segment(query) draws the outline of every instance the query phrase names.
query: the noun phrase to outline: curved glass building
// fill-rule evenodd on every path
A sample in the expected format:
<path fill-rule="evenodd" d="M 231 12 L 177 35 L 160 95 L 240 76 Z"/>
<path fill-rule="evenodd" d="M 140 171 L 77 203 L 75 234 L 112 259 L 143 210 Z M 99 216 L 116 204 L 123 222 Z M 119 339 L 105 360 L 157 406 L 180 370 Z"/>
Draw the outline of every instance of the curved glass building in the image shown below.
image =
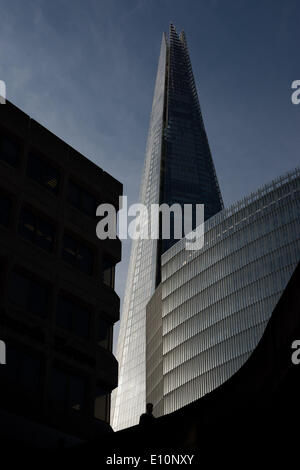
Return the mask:
<path fill-rule="evenodd" d="M 162 281 L 147 307 L 147 384 L 147 401 L 154 403 L 154 414 L 157 416 L 171 412 L 201 397 L 220 385 L 235 373 L 245 362 L 258 343 L 274 308 L 300 258 L 300 168 L 272 182 L 229 208 L 223 210 L 205 222 L 204 248 L 197 251 L 186 251 L 184 238 L 162 255 Z"/>

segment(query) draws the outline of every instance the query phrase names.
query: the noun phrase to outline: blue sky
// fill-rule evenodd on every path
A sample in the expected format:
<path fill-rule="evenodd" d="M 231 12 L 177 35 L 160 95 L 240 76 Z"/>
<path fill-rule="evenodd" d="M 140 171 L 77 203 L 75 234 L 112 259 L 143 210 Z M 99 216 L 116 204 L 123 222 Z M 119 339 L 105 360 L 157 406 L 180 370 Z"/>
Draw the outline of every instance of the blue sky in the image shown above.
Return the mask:
<path fill-rule="evenodd" d="M 0 0 L 1 18 L 0 41 L 0 79 L 6 82 L 8 99 L 122 182 L 129 202 L 137 202 L 162 32 L 167 30 L 171 20 L 179 30 L 184 29 L 186 33 L 203 116 L 225 204 L 229 205 L 282 173 L 299 165 L 300 129 L 300 105 L 296 106 L 291 103 L 291 82 L 300 78 L 299 46 L 300 40 L 300 1 L 294 0 L 100 0 Z M 131 242 L 124 242 L 123 259 L 117 270 L 117 290 L 122 300 L 125 283 Z"/>

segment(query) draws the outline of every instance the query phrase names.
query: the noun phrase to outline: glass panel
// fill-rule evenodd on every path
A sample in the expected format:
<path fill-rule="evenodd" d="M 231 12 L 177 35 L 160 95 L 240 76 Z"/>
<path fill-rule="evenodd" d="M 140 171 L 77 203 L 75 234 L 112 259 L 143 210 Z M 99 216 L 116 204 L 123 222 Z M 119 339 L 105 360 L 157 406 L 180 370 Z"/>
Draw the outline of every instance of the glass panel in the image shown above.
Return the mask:
<path fill-rule="evenodd" d="M 94 217 L 96 216 L 96 202 L 95 198 L 92 195 L 87 192 L 83 190 L 82 192 L 81 207 L 82 211 L 91 216 Z"/>
<path fill-rule="evenodd" d="M 49 299 L 49 288 L 43 284 L 33 281 L 31 281 L 30 285 L 30 289 L 28 303 L 28 310 L 33 313 L 45 317 L 48 311 Z"/>
<path fill-rule="evenodd" d="M 41 381 L 41 362 L 40 360 L 29 355 L 22 355 L 22 366 L 20 370 L 20 381 L 24 387 L 28 390 L 33 391 L 37 391 L 40 385 Z"/>
<path fill-rule="evenodd" d="M 10 199 L 7 197 L 1 194 L 0 195 L 0 224 L 6 226 L 10 225 L 9 224 L 9 221 L 12 204 Z"/>
<path fill-rule="evenodd" d="M 51 402 L 56 406 L 65 408 L 67 405 L 68 383 L 68 378 L 66 374 L 58 369 L 54 368 L 52 371 L 50 388 L 49 393 Z"/>
<path fill-rule="evenodd" d="M 103 258 L 102 271 L 102 280 L 104 284 L 112 288 L 114 288 L 114 279 L 115 269 L 115 265 L 114 261 L 107 258 Z"/>
<path fill-rule="evenodd" d="M 30 280 L 17 272 L 13 272 L 11 278 L 9 285 L 9 297 L 10 301 L 21 307 L 25 309 L 27 308 L 29 292 Z"/>
<path fill-rule="evenodd" d="M 94 196 L 84 189 L 77 185 L 77 184 L 70 180 L 68 186 L 68 197 L 67 195 L 68 200 L 71 204 L 79 209 L 83 212 L 90 216 L 95 217 L 96 213 L 96 200 Z"/>
<path fill-rule="evenodd" d="M 16 167 L 18 163 L 20 152 L 20 147 L 17 141 L 14 140 L 7 136 L 1 134 L 0 139 L 0 159 L 13 166 Z"/>
<path fill-rule="evenodd" d="M 48 309 L 49 301 L 49 287 L 33 280 L 24 275 L 17 272 L 13 272 L 9 286 L 9 297 L 10 301 L 27 311 L 45 317 L 47 313 Z"/>
<path fill-rule="evenodd" d="M 82 411 L 84 406 L 85 392 L 85 383 L 83 379 L 77 377 L 71 376 L 70 377 L 70 385 L 69 392 L 70 406 L 73 410 L 78 411 Z"/>
<path fill-rule="evenodd" d="M 67 299 L 59 295 L 57 303 L 56 322 L 59 326 L 66 329 L 71 331 L 72 329 L 72 306 L 71 302 Z"/>
<path fill-rule="evenodd" d="M 78 262 L 77 265 L 81 271 L 86 272 L 84 273 L 90 274 L 92 273 L 93 265 L 93 255 L 92 250 L 91 250 L 87 247 L 85 245 L 81 244 L 79 248 L 78 258 Z"/>
<path fill-rule="evenodd" d="M 38 221 L 36 235 L 36 243 L 39 247 L 44 249 L 49 252 L 53 252 L 54 238 L 54 229 L 52 225 L 44 220 L 38 218 Z"/>
<path fill-rule="evenodd" d="M 83 308 L 77 304 L 77 302 L 68 299 L 63 296 L 59 296 L 58 299 L 57 308 L 56 323 L 61 327 L 73 332 L 79 336 L 85 338 L 89 337 L 90 313 L 88 309 Z"/>
<path fill-rule="evenodd" d="M 24 208 L 23 208 L 21 212 L 20 219 L 19 228 L 19 232 L 22 237 L 34 243 L 35 239 L 36 221 L 36 216 L 30 211 Z"/>
<path fill-rule="evenodd" d="M 79 336 L 87 338 L 89 337 L 90 314 L 90 312 L 86 309 L 79 307 L 81 306 L 75 306 L 76 310 L 74 312 L 75 317 L 74 332 Z"/>
<path fill-rule="evenodd" d="M 78 242 L 68 235 L 64 235 L 63 242 L 63 259 L 72 264 L 75 265 L 76 263 L 77 256 Z"/>
<path fill-rule="evenodd" d="M 54 240 L 54 228 L 52 225 L 35 214 L 30 210 L 26 208 L 23 208 L 20 215 L 19 232 L 22 237 L 30 241 L 46 251 L 50 252 L 53 250 Z"/>
<path fill-rule="evenodd" d="M 68 235 L 64 235 L 63 259 L 79 268 L 82 271 L 88 274 L 91 274 L 93 269 L 93 254 L 92 250 L 79 241 L 74 239 Z"/>
<path fill-rule="evenodd" d="M 15 382 L 19 379 L 18 378 L 20 367 L 20 352 L 9 344 L 7 344 L 6 353 L 6 363 L 5 367 L 1 367 L 1 371 L 4 371 L 7 378 L 12 381 Z"/>
<path fill-rule="evenodd" d="M 8 345 L 7 348 L 7 364 L 3 369 L 8 380 L 9 380 L 17 384 L 17 386 L 25 389 L 32 392 L 36 392 L 41 384 L 41 360 L 25 351 L 21 349 Z"/>
<path fill-rule="evenodd" d="M 57 193 L 58 191 L 60 179 L 60 175 L 59 171 L 45 160 L 39 156 L 31 153 L 28 160 L 27 175 L 46 188 L 52 192 Z"/>
<path fill-rule="evenodd" d="M 68 193 L 67 197 L 69 202 L 73 205 L 78 208 L 80 208 L 80 188 L 75 184 L 71 181 L 69 181 L 68 188 Z"/>
<path fill-rule="evenodd" d="M 108 396 L 106 391 L 100 387 L 96 387 L 96 393 L 94 409 L 94 418 L 106 421 L 107 419 L 107 410 Z"/>
<path fill-rule="evenodd" d="M 98 344 L 104 348 L 108 348 L 109 347 L 109 343 L 111 326 L 108 322 L 101 318 L 99 318 L 98 321 Z"/>

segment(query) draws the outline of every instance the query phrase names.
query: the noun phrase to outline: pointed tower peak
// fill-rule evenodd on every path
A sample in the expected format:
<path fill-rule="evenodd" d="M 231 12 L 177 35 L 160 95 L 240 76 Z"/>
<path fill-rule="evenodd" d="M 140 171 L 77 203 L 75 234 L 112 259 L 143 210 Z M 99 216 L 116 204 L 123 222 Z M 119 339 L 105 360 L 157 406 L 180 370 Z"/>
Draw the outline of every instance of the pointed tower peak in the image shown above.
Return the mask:
<path fill-rule="evenodd" d="M 170 30 L 169 28 L 170 33 L 174 33 L 178 34 L 176 28 L 175 24 L 172 22 L 170 24 Z"/>
<path fill-rule="evenodd" d="M 169 45 L 162 39 L 146 148 L 144 169 L 140 192 L 140 203 L 147 207 L 152 204 L 172 206 L 174 201 L 182 207 L 187 203 L 195 205 L 200 203 L 205 205 L 205 219 L 209 218 L 222 209 L 223 204 L 204 126 L 188 52 L 182 38 L 180 41 L 173 23 L 171 23 Z M 146 307 L 157 286 L 161 280 L 161 255 L 175 243 L 176 239 L 170 235 L 169 239 L 146 239 L 140 238 L 133 241 L 122 312 L 117 354 L 119 365 L 119 386 L 115 394 L 112 416 L 113 429 L 118 430 L 138 424 L 140 415 L 144 412 L 146 404 Z M 137 325 L 134 332 L 130 329 L 132 324 Z"/>
<path fill-rule="evenodd" d="M 173 22 L 170 23 L 169 34 L 169 38 L 171 41 L 171 37 L 176 38 L 179 40 L 179 36 L 177 32 L 176 28 Z"/>
<path fill-rule="evenodd" d="M 179 38 L 182 44 L 186 47 L 187 47 L 187 43 L 186 36 L 184 31 L 183 29 L 180 33 Z"/>

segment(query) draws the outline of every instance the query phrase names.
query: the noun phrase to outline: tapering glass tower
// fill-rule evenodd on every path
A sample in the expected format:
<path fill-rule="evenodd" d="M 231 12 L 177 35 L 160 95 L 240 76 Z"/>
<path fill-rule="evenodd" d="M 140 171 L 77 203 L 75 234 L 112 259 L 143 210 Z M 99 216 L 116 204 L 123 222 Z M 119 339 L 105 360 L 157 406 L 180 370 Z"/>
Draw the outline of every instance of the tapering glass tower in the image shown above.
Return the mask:
<path fill-rule="evenodd" d="M 206 220 L 218 212 L 224 207 L 204 127 L 184 32 L 179 35 L 171 23 L 168 41 L 163 33 L 147 143 L 144 169 L 140 192 L 140 202 L 149 208 L 151 204 L 200 204 L 204 204 Z M 118 342 L 117 357 L 119 364 L 119 385 L 114 393 L 112 403 L 112 426 L 116 430 L 137 424 L 140 414 L 144 412 L 146 395 L 145 357 L 146 337 L 146 306 L 160 280 L 160 257 L 176 240 L 140 240 L 133 241 Z"/>

